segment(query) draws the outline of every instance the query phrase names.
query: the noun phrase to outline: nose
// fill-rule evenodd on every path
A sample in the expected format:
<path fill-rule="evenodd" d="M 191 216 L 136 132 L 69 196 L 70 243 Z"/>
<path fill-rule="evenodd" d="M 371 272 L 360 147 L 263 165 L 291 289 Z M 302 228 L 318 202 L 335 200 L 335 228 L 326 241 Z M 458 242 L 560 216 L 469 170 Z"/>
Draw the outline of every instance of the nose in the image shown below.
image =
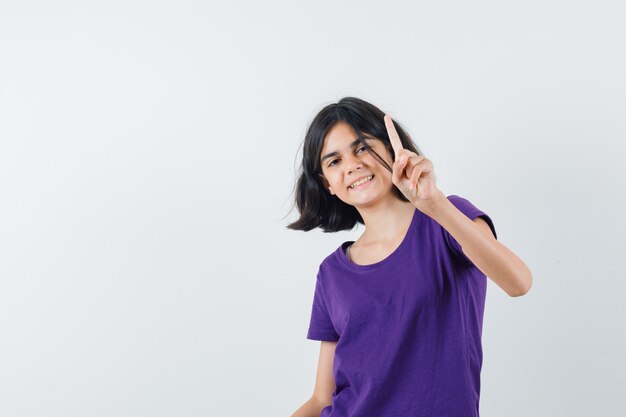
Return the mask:
<path fill-rule="evenodd" d="M 350 174 L 351 173 L 358 169 L 361 169 L 363 165 L 362 161 L 356 156 L 352 155 L 348 156 L 350 157 L 346 157 L 345 162 L 346 173 Z"/>

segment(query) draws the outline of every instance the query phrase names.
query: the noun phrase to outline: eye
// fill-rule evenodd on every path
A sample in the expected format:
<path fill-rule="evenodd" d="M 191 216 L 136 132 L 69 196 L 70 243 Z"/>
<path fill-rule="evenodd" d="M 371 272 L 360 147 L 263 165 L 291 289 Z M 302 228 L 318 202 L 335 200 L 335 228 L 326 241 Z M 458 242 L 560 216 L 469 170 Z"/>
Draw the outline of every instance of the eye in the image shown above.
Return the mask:
<path fill-rule="evenodd" d="M 329 162 L 328 167 L 330 167 L 334 165 L 337 160 L 338 159 L 335 159 Z M 361 150 L 365 150 L 368 149 L 364 146 L 362 146 L 358 148 L 356 152 L 359 153 Z"/>

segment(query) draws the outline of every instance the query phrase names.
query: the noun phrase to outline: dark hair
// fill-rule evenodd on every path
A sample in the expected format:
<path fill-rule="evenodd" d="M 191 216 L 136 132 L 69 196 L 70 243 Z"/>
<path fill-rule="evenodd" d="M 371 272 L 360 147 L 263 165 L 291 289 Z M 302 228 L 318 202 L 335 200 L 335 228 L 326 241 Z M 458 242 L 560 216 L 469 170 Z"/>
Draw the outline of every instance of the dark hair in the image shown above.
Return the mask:
<path fill-rule="evenodd" d="M 306 133 L 303 143 L 303 156 L 295 191 L 295 202 L 300 213 L 300 218 L 286 227 L 292 230 L 309 231 L 319 226 L 326 233 L 353 229 L 357 222 L 363 224 L 363 219 L 355 207 L 345 203 L 336 196 L 329 193 L 323 183 L 320 156 L 326 134 L 336 123 L 342 121 L 350 125 L 369 153 L 391 173 L 392 169 L 364 140 L 362 133 L 381 140 L 394 159 L 394 151 L 388 136 L 384 120 L 385 113 L 372 104 L 355 97 L 344 97 L 339 102 L 327 105 L 315 116 Z M 398 122 L 394 121 L 394 125 L 404 148 L 421 155 L 422 153 Z M 393 192 L 400 200 L 409 201 L 394 184 Z"/>

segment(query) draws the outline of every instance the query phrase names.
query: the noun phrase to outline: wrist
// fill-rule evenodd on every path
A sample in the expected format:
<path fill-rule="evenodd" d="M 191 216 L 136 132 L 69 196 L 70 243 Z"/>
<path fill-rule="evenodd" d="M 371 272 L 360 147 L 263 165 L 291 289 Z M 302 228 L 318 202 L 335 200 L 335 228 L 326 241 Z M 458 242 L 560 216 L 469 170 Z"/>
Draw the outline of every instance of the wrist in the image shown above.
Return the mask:
<path fill-rule="evenodd" d="M 432 217 L 443 210 L 449 201 L 443 192 L 440 189 L 435 196 L 427 200 L 424 200 L 418 203 L 413 203 L 417 208 L 424 213 Z"/>

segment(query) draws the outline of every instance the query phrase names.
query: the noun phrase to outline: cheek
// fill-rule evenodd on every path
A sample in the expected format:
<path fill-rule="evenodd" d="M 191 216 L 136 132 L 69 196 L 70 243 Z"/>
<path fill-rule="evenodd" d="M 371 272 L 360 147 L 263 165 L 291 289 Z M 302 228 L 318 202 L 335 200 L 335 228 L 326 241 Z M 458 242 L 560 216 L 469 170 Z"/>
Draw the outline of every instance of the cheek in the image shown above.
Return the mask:
<path fill-rule="evenodd" d="M 379 168 L 376 171 L 376 176 L 378 180 L 381 184 L 392 184 L 393 180 L 392 173 L 391 173 L 383 166 L 379 164 Z"/>
<path fill-rule="evenodd" d="M 393 159 L 389 154 L 389 153 L 386 148 L 382 147 L 373 147 L 373 150 L 390 166 L 394 165 L 393 164 Z M 376 157 L 368 152 L 368 159 L 377 164 L 382 168 L 386 170 L 384 167 Z"/>
<path fill-rule="evenodd" d="M 384 160 L 391 166 L 393 165 L 394 161 L 392 156 L 388 154 L 387 150 L 385 148 L 384 153 L 379 153 Z"/>

